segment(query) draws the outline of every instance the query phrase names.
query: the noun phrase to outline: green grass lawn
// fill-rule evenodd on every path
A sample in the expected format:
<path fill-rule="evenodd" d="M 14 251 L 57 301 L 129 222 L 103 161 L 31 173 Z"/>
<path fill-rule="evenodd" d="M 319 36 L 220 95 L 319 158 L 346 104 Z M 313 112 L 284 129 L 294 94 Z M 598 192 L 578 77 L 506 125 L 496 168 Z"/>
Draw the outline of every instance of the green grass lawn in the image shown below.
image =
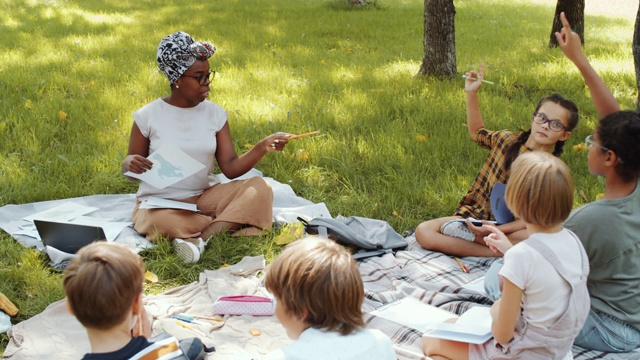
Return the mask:
<path fill-rule="evenodd" d="M 124 0 L 0 0 L 2 35 L 0 39 L 0 206 L 96 194 L 135 193 L 137 185 L 122 177 L 119 165 L 126 154 L 133 111 L 154 99 L 168 94 L 167 81 L 155 66 L 155 50 L 162 36 L 182 29 L 198 40 L 209 40 L 219 48 L 209 63 L 219 74 L 213 82 L 211 99 L 226 108 L 238 153 L 274 131 L 299 133 L 321 129 L 321 135 L 290 143 L 283 154 L 268 154 L 257 167 L 266 175 L 291 186 L 297 194 L 314 202 L 325 202 L 333 215 L 354 215 L 386 220 L 399 232 L 410 231 L 423 220 L 451 214 L 487 155 L 471 142 L 465 127 L 465 99 L 461 74 L 486 62 L 486 76 L 496 84 L 482 86 L 480 102 L 487 128 L 526 130 L 538 99 L 556 91 L 576 101 L 581 111 L 580 124 L 569 140 L 563 157 L 574 173 L 576 189 L 592 201 L 603 189 L 602 181 L 588 173 L 585 153 L 573 150 L 593 130 L 598 118 L 580 75 L 558 49 L 547 49 L 555 0 L 515 0 L 455 1 L 458 75 L 448 79 L 415 77 L 422 60 L 423 2 L 418 0 L 379 0 L 367 8 L 352 9 L 342 0 L 262 0 L 190 1 L 187 9 L 181 1 Z M 606 7 L 587 1 L 585 51 L 624 109 L 635 109 L 636 91 L 631 45 L 637 2 L 620 0 Z M 21 309 L 14 324 L 41 312 L 49 303 L 63 298 L 61 274 L 48 269 L 46 256 L 18 244 L 5 232 L 0 235 L 0 289 Z M 264 254 L 270 261 L 281 249 L 272 239 L 281 233 L 278 229 L 260 238 L 218 238 L 209 245 L 203 261 L 188 268 L 177 259 L 167 243 L 142 253 L 147 267 L 158 275 L 161 281 L 145 289 L 154 293 L 195 280 L 200 271 L 238 262 L 242 256 Z M 1 335 L 0 348 L 6 348 L 7 335 Z M 575 196 L 576 207 L 585 202 L 580 196 Z"/>

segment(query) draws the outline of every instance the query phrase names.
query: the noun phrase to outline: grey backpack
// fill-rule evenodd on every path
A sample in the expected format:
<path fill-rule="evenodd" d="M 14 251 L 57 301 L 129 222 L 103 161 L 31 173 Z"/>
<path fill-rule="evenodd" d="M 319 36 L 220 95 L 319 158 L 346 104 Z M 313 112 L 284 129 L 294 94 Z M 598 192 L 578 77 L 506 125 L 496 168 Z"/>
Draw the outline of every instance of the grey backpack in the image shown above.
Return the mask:
<path fill-rule="evenodd" d="M 307 221 L 299 217 L 298 219 L 304 224 L 306 233 L 312 235 L 319 235 L 333 240 L 343 245 L 354 248 L 353 258 L 360 259 L 376 256 L 406 248 L 408 244 L 406 240 L 398 233 L 386 222 L 381 220 L 352 216 L 342 220 L 330 218 L 317 217 Z"/>

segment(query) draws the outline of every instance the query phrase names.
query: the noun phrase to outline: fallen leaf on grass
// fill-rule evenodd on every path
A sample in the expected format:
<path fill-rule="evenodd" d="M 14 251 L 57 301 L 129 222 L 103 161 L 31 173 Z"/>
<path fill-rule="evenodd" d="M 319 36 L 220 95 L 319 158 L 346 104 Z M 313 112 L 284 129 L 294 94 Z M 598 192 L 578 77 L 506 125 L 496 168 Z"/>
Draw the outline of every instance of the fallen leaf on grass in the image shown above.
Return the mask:
<path fill-rule="evenodd" d="M 94 85 L 94 81 L 90 81 L 89 83 L 82 85 L 82 90 L 86 90 L 90 88 Z"/>
<path fill-rule="evenodd" d="M 297 153 L 297 156 L 298 160 L 308 160 L 310 157 L 310 153 L 301 149 L 299 149 Z"/>
<path fill-rule="evenodd" d="M 158 281 L 159 280 L 157 275 L 148 270 L 147 270 L 145 274 L 145 279 L 150 282 L 153 283 L 157 283 Z"/>
<path fill-rule="evenodd" d="M 279 245 L 285 245 L 294 241 L 302 237 L 303 235 L 303 227 L 302 223 L 296 222 L 284 226 L 282 230 L 280 235 L 279 235 L 274 238 L 274 242 Z"/>

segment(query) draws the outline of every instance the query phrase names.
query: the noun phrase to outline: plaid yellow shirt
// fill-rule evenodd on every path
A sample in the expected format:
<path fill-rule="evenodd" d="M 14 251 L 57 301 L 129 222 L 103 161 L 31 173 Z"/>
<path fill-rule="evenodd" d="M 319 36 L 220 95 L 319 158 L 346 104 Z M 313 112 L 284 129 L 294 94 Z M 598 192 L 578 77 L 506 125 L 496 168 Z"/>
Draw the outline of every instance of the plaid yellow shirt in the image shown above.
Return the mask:
<path fill-rule="evenodd" d="M 519 134 L 516 134 L 508 130 L 492 131 L 482 128 L 476 132 L 476 143 L 481 147 L 490 150 L 489 154 L 467 194 L 461 200 L 454 214 L 466 218 L 471 217 L 482 220 L 495 220 L 490 207 L 490 195 L 494 185 L 497 182 L 506 183 L 509 176 L 509 170 L 505 168 L 505 154 L 510 145 L 516 142 Z M 521 146 L 519 154 L 529 151 L 523 144 Z"/>

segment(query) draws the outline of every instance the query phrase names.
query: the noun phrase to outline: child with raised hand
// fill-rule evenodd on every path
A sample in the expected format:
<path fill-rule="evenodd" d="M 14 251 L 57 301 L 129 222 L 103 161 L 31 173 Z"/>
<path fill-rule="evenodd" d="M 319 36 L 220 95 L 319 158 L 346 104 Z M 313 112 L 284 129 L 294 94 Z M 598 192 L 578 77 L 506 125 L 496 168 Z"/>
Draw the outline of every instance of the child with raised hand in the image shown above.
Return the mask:
<path fill-rule="evenodd" d="M 460 219 L 471 218 L 482 220 L 494 220 L 490 204 L 490 195 L 496 183 L 507 183 L 511 165 L 520 154 L 534 150 L 552 152 L 556 157 L 562 154 L 564 144 L 578 123 L 578 108 L 573 102 L 557 94 L 553 94 L 540 100 L 533 113 L 530 130 L 520 134 L 507 130 L 493 131 L 486 129 L 479 105 L 478 94 L 484 75 L 484 64 L 479 72 L 473 71 L 466 73 L 465 87 L 467 106 L 467 126 L 470 137 L 480 146 L 490 151 L 489 155 L 468 192 L 461 200 L 453 216 L 435 219 L 421 223 L 416 230 L 416 239 L 423 248 L 457 256 L 499 256 L 486 246 L 483 239 L 488 233 L 482 227 L 472 225 L 470 221 L 460 223 Z M 505 224 L 500 224 L 498 228 L 509 236 L 510 240 L 514 242 L 522 240 L 526 235 L 522 221 L 516 220 Z"/>
<path fill-rule="evenodd" d="M 565 227 L 573 230 L 579 237 L 586 250 L 591 268 L 587 283 L 591 299 L 591 310 L 584 327 L 574 342 L 583 348 L 610 352 L 627 352 L 640 347 L 640 243 L 640 133 L 640 115 L 632 111 L 618 111 L 608 115 L 600 121 L 594 133 L 586 138 L 589 171 L 593 174 L 605 177 L 605 189 L 603 198 L 576 209 L 565 223 Z"/>
<path fill-rule="evenodd" d="M 575 344 L 587 349 L 611 352 L 627 352 L 640 347 L 640 268 L 640 200 L 640 115 L 632 111 L 619 111 L 619 106 L 609 89 L 592 67 L 582 51 L 579 35 L 573 32 L 565 16 L 561 13 L 563 28 L 556 35 L 560 48 L 579 70 L 584 78 L 601 119 L 593 134 L 585 139 L 588 150 L 588 166 L 591 173 L 605 178 L 605 189 L 603 198 L 576 209 L 565 223 L 565 227 L 573 230 L 580 238 L 588 255 L 591 269 L 587 283 L 591 299 L 591 310 L 582 330 L 575 340 Z"/>
<path fill-rule="evenodd" d="M 265 276 L 265 288 L 275 296 L 276 302 L 275 314 L 286 330 L 287 334 L 294 342 L 283 348 L 267 354 L 266 360 L 285 359 L 289 360 L 340 359 L 386 360 L 396 359 L 391 340 L 378 329 L 366 329 L 361 308 L 364 300 L 364 289 L 360 272 L 351 254 L 338 243 L 319 237 L 306 237 L 288 245 L 269 267 Z"/>
<path fill-rule="evenodd" d="M 561 226 L 569 215 L 573 202 L 573 184 L 569 169 L 561 160 L 545 152 L 535 151 L 519 156 L 513 163 L 511 176 L 506 189 L 506 203 L 516 216 L 524 222 L 529 237 L 515 245 L 496 227 L 485 225 L 492 233 L 485 240 L 491 249 L 504 252 L 504 264 L 499 273 L 503 280 L 503 295 L 491 308 L 493 339 L 478 345 L 424 337 L 423 350 L 428 356 L 442 356 L 453 359 L 525 359 L 529 358 L 570 359 L 573 341 L 583 325 L 589 311 L 589 296 L 586 285 L 589 265 L 583 246 L 576 235 Z"/>
<path fill-rule="evenodd" d="M 592 67 L 582 50 L 582 45 L 579 35 L 573 31 L 564 13 L 562 11 L 560 15 L 563 26 L 560 32 L 555 33 L 559 46 L 567 58 L 572 61 L 581 73 L 590 91 L 595 106 L 600 118 L 602 118 L 611 113 L 621 109 L 609 89 Z"/>

